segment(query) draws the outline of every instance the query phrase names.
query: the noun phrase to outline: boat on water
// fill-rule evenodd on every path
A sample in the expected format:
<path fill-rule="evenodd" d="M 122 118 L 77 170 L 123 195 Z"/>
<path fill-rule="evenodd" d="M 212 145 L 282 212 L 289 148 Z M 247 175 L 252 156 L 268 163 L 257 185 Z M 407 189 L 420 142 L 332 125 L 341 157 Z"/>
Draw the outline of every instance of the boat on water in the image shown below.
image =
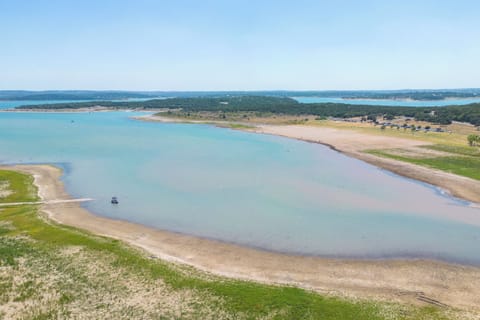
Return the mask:
<path fill-rule="evenodd" d="M 111 204 L 118 204 L 119 202 L 117 198 L 118 197 L 113 196 L 115 197 L 112 197 L 111 202 Z"/>

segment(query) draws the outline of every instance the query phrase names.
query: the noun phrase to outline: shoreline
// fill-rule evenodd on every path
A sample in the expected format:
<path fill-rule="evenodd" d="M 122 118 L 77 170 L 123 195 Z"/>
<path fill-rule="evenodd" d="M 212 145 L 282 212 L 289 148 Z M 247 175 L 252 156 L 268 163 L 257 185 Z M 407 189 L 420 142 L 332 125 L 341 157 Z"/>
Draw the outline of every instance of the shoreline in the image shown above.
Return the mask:
<path fill-rule="evenodd" d="M 347 130 L 313 127 L 300 126 L 296 125 L 288 126 L 265 125 L 253 130 L 244 130 L 251 132 L 263 134 L 268 134 L 290 138 L 312 143 L 316 143 L 324 145 L 336 151 L 351 157 L 365 162 L 384 170 L 392 172 L 400 176 L 422 182 L 439 188 L 452 196 L 469 202 L 472 207 L 480 207 L 480 193 L 475 191 L 480 189 L 480 181 L 439 170 L 397 160 L 375 156 L 361 151 L 371 148 L 378 148 L 376 145 L 360 147 L 353 147 L 347 144 L 342 145 L 337 139 L 336 134 Z M 424 141 L 411 141 L 400 138 L 386 137 L 385 140 L 390 140 L 393 144 L 384 146 L 387 148 L 396 148 L 405 146 L 410 147 L 416 147 L 431 144 Z M 352 133 L 357 136 L 356 139 L 366 138 L 370 135 L 364 134 Z M 307 138 L 299 135 L 307 134 Z M 296 133 L 294 129 L 300 129 Z M 382 137 L 370 137 L 378 139 Z M 310 130 L 318 132 L 307 132 Z"/>
<path fill-rule="evenodd" d="M 418 304 L 422 305 L 431 299 L 446 305 L 480 312 L 480 268 L 423 259 L 398 259 L 364 260 L 326 258 L 290 255 L 259 250 L 241 246 L 152 228 L 124 221 L 97 216 L 84 209 L 77 202 L 76 203 L 43 204 L 40 211 L 48 218 L 58 223 L 75 227 L 100 235 L 117 239 L 144 250 L 157 258 L 171 262 L 185 264 L 209 273 L 232 278 L 272 284 L 292 285 L 324 294 L 347 297 Z M 65 192 L 61 178 L 62 170 L 50 165 L 17 165 L 15 166 L 1 166 L 5 169 L 15 170 L 33 175 L 39 196 L 44 201 L 72 198 Z"/>
<path fill-rule="evenodd" d="M 264 124 L 245 122 L 233 123 L 247 126 L 243 128 L 231 127 L 232 122 L 214 120 L 210 121 L 202 120 L 192 120 L 163 117 L 152 114 L 152 112 L 165 110 L 155 110 L 132 110 L 147 113 L 146 115 L 130 117 L 138 121 L 173 123 L 203 124 L 260 134 L 267 134 L 289 138 L 311 143 L 315 143 L 325 145 L 333 150 L 391 172 L 400 176 L 419 181 L 438 188 L 453 197 L 469 202 L 471 207 L 480 208 L 480 193 L 475 191 L 480 189 L 480 181 L 439 170 L 397 160 L 377 156 L 363 152 L 369 149 L 395 148 L 424 146 L 431 144 L 430 142 L 394 137 L 385 137 L 359 133 L 346 129 L 336 129 L 332 128 L 301 125 L 286 125 Z M 93 108 L 81 111 L 63 110 L 50 110 L 40 109 L 36 111 L 29 110 L 21 111 L 27 113 L 31 112 L 40 113 L 48 112 L 57 113 L 79 113 L 100 112 L 121 111 L 123 110 L 104 110 Z M 0 112 L 18 112 L 18 110 L 0 110 Z M 369 145 L 370 141 L 374 142 Z"/>
<path fill-rule="evenodd" d="M 454 197 L 469 202 L 471 207 L 480 208 L 480 193 L 475 191 L 480 189 L 480 181 L 439 170 L 397 160 L 377 156 L 363 152 L 369 149 L 382 149 L 425 146 L 431 144 L 430 142 L 394 137 L 369 135 L 364 133 L 359 133 L 346 129 L 341 129 L 303 125 L 280 125 L 249 123 L 254 128 L 229 128 L 231 129 L 260 134 L 265 134 L 279 136 L 311 143 L 321 144 L 333 150 L 401 176 L 434 186 Z M 133 117 L 133 119 L 143 121 L 173 123 L 208 124 L 228 128 L 229 121 L 214 121 L 186 120 L 150 115 Z"/>

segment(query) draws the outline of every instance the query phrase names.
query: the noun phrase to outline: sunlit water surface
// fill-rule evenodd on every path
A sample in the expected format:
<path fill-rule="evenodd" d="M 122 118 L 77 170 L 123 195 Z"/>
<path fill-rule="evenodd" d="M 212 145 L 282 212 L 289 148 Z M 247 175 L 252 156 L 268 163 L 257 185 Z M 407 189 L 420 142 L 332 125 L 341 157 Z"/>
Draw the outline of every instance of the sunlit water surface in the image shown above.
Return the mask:
<path fill-rule="evenodd" d="M 276 251 L 312 255 L 366 258 L 399 257 L 426 257 L 480 265 L 480 210 L 443 195 L 436 189 L 414 181 L 396 176 L 331 150 L 324 146 L 274 136 L 254 134 L 202 125 L 150 123 L 130 119 L 134 112 L 106 112 L 100 113 L 47 114 L 43 113 L 0 113 L 0 160 L 4 163 L 57 163 L 65 169 L 64 179 L 68 192 L 76 197 L 91 197 L 96 200 L 84 205 L 98 215 L 131 221 L 153 227 Z M 117 207 L 110 204 L 110 196 L 117 196 L 121 202 Z"/>

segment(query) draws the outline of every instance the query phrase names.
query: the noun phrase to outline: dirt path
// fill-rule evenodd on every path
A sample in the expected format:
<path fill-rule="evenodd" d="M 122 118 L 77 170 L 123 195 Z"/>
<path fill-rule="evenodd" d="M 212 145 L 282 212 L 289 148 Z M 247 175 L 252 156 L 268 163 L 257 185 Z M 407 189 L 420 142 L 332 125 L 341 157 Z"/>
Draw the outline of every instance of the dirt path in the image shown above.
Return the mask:
<path fill-rule="evenodd" d="M 48 205 L 58 204 L 73 203 L 77 203 L 82 202 L 91 201 L 94 199 L 88 198 L 81 198 L 77 199 L 64 199 L 58 200 L 60 199 L 44 201 L 28 202 L 18 202 L 4 203 L 0 203 L 0 207 L 12 206 L 27 205 L 37 205 L 41 204 Z"/>

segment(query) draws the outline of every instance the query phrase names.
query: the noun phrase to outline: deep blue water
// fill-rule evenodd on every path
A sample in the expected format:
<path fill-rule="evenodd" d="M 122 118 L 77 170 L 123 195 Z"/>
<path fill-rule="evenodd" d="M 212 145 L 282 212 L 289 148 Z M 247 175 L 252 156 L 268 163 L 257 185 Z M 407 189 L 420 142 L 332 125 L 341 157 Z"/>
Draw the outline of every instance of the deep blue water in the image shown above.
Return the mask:
<path fill-rule="evenodd" d="M 441 196 L 434 188 L 387 173 L 365 163 L 345 156 L 320 145 L 267 135 L 260 135 L 202 125 L 152 123 L 129 119 L 133 112 L 105 112 L 101 113 L 0 113 L 0 160 L 4 163 L 62 163 L 67 169 L 64 178 L 68 192 L 77 197 L 91 197 L 97 200 L 86 204 L 87 208 L 99 215 L 131 221 L 158 228 L 277 251 L 311 255 L 370 258 L 387 257 L 424 257 L 480 264 L 480 209 L 466 207 L 463 202 Z M 120 205 L 112 206 L 109 201 L 112 195 L 119 197 Z"/>

